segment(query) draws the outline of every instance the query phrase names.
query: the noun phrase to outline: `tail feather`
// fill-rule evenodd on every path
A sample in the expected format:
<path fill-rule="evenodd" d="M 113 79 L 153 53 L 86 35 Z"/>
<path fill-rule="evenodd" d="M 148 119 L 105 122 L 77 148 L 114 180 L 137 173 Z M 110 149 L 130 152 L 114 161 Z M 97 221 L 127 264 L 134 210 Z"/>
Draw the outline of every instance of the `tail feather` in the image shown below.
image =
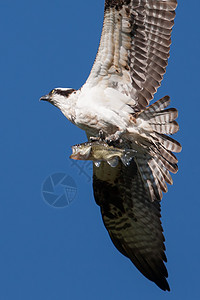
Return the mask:
<path fill-rule="evenodd" d="M 138 155 L 135 159 L 135 160 L 137 164 L 142 178 L 145 186 L 149 193 L 152 200 L 153 202 L 156 198 L 157 199 L 161 200 L 163 195 L 162 192 L 167 192 L 168 190 L 166 182 L 171 183 L 172 183 L 172 179 L 170 180 L 171 176 L 166 173 L 165 172 L 166 168 L 162 169 L 161 169 L 159 161 L 149 156 L 149 158 L 147 162 L 145 161 L 143 156 Z M 167 176 L 167 181 L 166 179 Z"/>
<path fill-rule="evenodd" d="M 144 115 L 143 118 L 144 119 L 148 120 L 148 122 L 152 128 L 154 130 L 159 133 L 164 134 L 172 134 L 176 133 L 179 129 L 179 125 L 178 124 L 175 120 L 178 116 L 178 113 L 176 109 L 174 108 L 170 108 L 172 109 L 168 109 L 157 112 L 151 113 L 153 112 L 149 112 Z"/>
<path fill-rule="evenodd" d="M 146 189 L 149 193 L 151 200 L 153 201 L 156 199 L 162 199 L 162 191 L 160 188 L 160 186 L 157 177 L 155 177 L 149 165 L 144 159 L 143 155 L 137 155 L 137 156 L 135 159 L 136 165 L 137 163 L 138 169 L 139 171 L 145 187 Z"/>
<path fill-rule="evenodd" d="M 179 126 L 177 122 L 175 121 L 171 122 L 167 123 L 169 124 L 151 124 L 152 129 L 159 133 L 164 134 L 172 134 L 176 133 L 179 129 Z"/>
<path fill-rule="evenodd" d="M 164 124 L 168 122 L 172 122 L 174 120 L 178 117 L 178 111 L 174 108 L 171 108 L 167 109 L 158 111 L 150 112 L 152 111 L 143 112 L 140 116 L 142 115 L 142 118 L 147 120 L 148 119 L 150 123 L 153 123 Z"/>
<path fill-rule="evenodd" d="M 174 121 L 178 116 L 178 112 L 177 109 L 173 108 L 169 108 L 169 109 L 162 110 L 159 112 L 157 112 L 157 114 L 154 118 L 156 122 L 161 122 L 162 124 L 166 124 L 165 123 Z"/>
<path fill-rule="evenodd" d="M 157 150 L 157 152 L 159 159 L 160 159 L 167 169 L 168 170 L 174 174 L 176 174 L 178 170 L 178 166 L 177 163 L 174 163 L 170 162 L 164 157 L 162 155 L 159 150 L 158 152 Z"/>
<path fill-rule="evenodd" d="M 179 142 L 178 142 L 172 138 L 163 134 L 158 133 L 154 133 L 153 135 L 152 133 L 152 138 L 153 136 L 155 140 L 156 138 L 159 142 L 166 150 L 176 152 L 181 152 L 182 148 L 182 147 Z"/>
<path fill-rule="evenodd" d="M 166 148 L 161 144 L 157 146 L 162 157 L 168 161 L 173 164 L 177 164 L 178 162 L 178 161 L 175 155 L 170 151 L 166 150 Z"/>
<path fill-rule="evenodd" d="M 176 156 L 171 152 L 180 152 L 182 148 L 179 142 L 178 142 L 167 135 L 176 133 L 179 129 L 179 125 L 175 120 L 178 116 L 178 111 L 174 108 L 170 108 L 166 109 L 170 103 L 170 99 L 169 96 L 165 96 L 147 108 L 139 114 L 137 118 L 148 123 L 152 129 L 152 132 L 147 130 L 146 133 L 146 139 L 143 140 L 144 146 L 143 144 L 144 153 L 136 154 L 135 160 L 136 162 L 145 186 L 148 190 L 153 202 L 155 199 L 162 200 L 162 192 L 167 192 L 167 183 L 171 185 L 173 182 L 170 172 L 175 173 L 178 171 L 177 160 Z M 142 147 L 142 142 L 140 142 L 140 143 Z"/>
<path fill-rule="evenodd" d="M 159 158 L 156 156 L 154 156 L 154 160 L 162 173 L 163 176 L 166 182 L 171 185 L 173 184 L 173 181 L 168 169 L 167 168 L 163 161 Z"/>
<path fill-rule="evenodd" d="M 148 163 L 151 169 L 154 176 L 155 177 L 157 178 L 159 183 L 159 187 L 162 191 L 166 193 L 168 190 L 165 180 L 165 179 L 162 172 L 154 159 L 151 159 Z"/>
<path fill-rule="evenodd" d="M 170 98 L 169 96 L 165 96 L 148 107 L 143 113 L 146 114 L 149 112 L 155 112 L 160 111 L 164 109 L 169 106 L 170 102 Z"/>
<path fill-rule="evenodd" d="M 157 133 L 166 134 L 172 134 L 176 133 L 179 129 L 179 126 L 177 122 L 175 121 L 171 122 L 170 122 L 166 124 L 158 124 L 150 123 L 151 126 L 153 130 L 157 132 Z"/>
<path fill-rule="evenodd" d="M 179 129 L 178 123 L 174 120 L 178 117 L 178 111 L 174 108 L 164 109 L 170 104 L 170 100 L 169 96 L 165 96 L 150 106 L 139 115 L 139 118 L 144 120 L 147 121 L 154 131 L 161 134 L 172 134 L 176 133 Z"/>

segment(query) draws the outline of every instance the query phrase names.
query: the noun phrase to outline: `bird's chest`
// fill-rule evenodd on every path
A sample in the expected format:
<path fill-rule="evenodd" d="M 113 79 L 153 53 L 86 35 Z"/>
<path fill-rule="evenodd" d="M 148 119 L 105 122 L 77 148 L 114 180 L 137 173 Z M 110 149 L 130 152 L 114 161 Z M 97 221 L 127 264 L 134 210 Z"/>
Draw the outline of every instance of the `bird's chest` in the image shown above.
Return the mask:
<path fill-rule="evenodd" d="M 112 132 L 116 130 L 116 124 L 113 124 L 113 120 L 117 118 L 117 114 L 110 109 L 104 97 L 100 98 L 99 95 L 93 95 L 92 99 L 90 94 L 87 98 L 87 96 L 82 98 L 77 104 L 75 111 L 75 124 L 82 129 L 87 130 L 85 131 L 92 130 L 93 134 L 101 129 L 107 132 Z"/>
<path fill-rule="evenodd" d="M 75 122 L 76 126 L 77 126 L 83 130 L 84 130 L 91 136 L 97 136 L 99 135 L 99 131 L 102 130 L 107 134 L 111 134 L 117 131 L 118 127 L 114 123 L 113 125 L 111 121 L 112 119 L 110 118 L 105 116 L 109 114 L 109 112 L 101 112 L 98 110 L 93 110 L 95 109 L 88 110 L 86 107 L 85 109 L 77 110 Z"/>
<path fill-rule="evenodd" d="M 100 129 L 109 134 L 113 133 L 117 130 L 126 126 L 124 116 L 122 116 L 123 112 L 117 108 L 115 108 L 115 103 L 111 102 L 113 101 L 107 94 L 104 89 L 96 88 L 87 89 L 82 92 L 77 102 L 75 112 L 76 117 L 75 122 L 77 126 L 87 131 L 90 129 L 93 131 L 99 131 Z"/>

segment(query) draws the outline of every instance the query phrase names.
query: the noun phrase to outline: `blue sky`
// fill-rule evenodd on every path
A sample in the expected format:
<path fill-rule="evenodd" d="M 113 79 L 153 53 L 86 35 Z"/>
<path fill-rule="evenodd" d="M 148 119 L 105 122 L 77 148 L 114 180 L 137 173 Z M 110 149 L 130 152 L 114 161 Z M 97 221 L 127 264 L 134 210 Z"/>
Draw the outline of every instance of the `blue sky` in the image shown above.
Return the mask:
<path fill-rule="evenodd" d="M 162 201 L 162 220 L 166 239 L 169 279 L 172 292 L 168 293 L 163 292 L 141 275 L 130 262 L 114 248 L 102 223 L 99 208 L 94 201 L 90 179 L 91 171 L 90 165 L 81 165 L 85 170 L 87 175 L 79 172 L 77 165 L 72 165 L 69 156 L 71 152 L 70 146 L 87 140 L 83 132 L 69 123 L 57 109 L 47 103 L 39 103 L 39 97 L 53 88 L 58 86 L 79 88 L 87 78 L 96 54 L 103 18 L 103 0 L 70 1 L 64 0 L 51 1 L 43 0 L 26 1 L 0 0 L 1 26 L 0 27 L 1 46 L 0 65 L 1 108 L 0 113 L 1 163 L 0 172 L 1 176 L 0 227 L 0 299 L 7 300 L 42 299 L 54 300 L 75 299 L 147 299 L 199 299 L 199 257 L 200 239 L 199 154 L 200 147 L 199 136 L 199 72 L 200 65 L 199 14 L 200 4 L 198 0 L 194 0 L 192 5 L 185 1 L 179 1 L 172 40 L 171 56 L 166 76 L 156 96 L 157 100 L 168 93 L 172 99 L 172 105 L 178 108 L 180 129 L 177 138 L 183 145 L 183 150 L 179 157 L 180 171 L 174 178 L 174 184 Z M 72 177 L 77 187 L 77 193 L 73 202 L 67 207 L 58 209 L 50 206 L 43 200 L 41 190 L 46 177 L 52 174 L 60 172 Z"/>

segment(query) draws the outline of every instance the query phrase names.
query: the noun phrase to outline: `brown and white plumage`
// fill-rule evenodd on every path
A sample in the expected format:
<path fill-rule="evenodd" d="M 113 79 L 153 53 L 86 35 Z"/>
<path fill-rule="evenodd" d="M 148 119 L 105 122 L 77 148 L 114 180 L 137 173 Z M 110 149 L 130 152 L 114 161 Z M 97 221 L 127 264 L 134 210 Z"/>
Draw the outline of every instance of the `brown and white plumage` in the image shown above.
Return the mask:
<path fill-rule="evenodd" d="M 116 168 L 112 168 L 106 163 L 102 162 L 99 168 L 94 166 L 93 186 L 95 199 L 101 210 L 103 221 L 108 231 L 112 241 L 116 247 L 121 253 L 129 258 L 144 276 L 153 281 L 163 290 L 169 290 L 169 286 L 166 280 L 168 274 L 164 264 L 167 260 L 165 255 L 165 251 L 163 231 L 160 220 L 160 204 L 158 201 L 150 202 L 148 192 L 144 189 L 144 185 L 137 167 L 132 159 L 131 163 L 127 168 L 120 162 Z"/>
<path fill-rule="evenodd" d="M 145 120 L 150 126 L 153 132 L 146 132 L 144 137 L 148 139 L 145 151 L 137 153 L 135 159 L 127 168 L 120 162 L 116 169 L 112 169 L 108 164 L 104 163 L 98 168 L 94 166 L 94 175 L 93 180 L 94 194 L 96 201 L 100 206 L 104 223 L 114 244 L 121 253 L 128 257 L 147 278 L 153 281 L 163 290 L 170 290 L 166 278 L 168 274 L 163 261 L 166 261 L 164 241 L 160 219 L 160 201 L 162 197 L 162 192 L 167 192 L 167 183 L 172 185 L 173 181 L 169 172 L 177 173 L 177 160 L 171 151 L 180 152 L 181 148 L 180 144 L 164 134 L 175 134 L 179 128 L 175 120 L 178 116 L 176 108 L 166 109 L 170 103 L 169 97 L 165 97 L 145 109 L 159 86 L 164 75 L 168 60 L 171 41 L 171 30 L 174 23 L 176 1 L 153 1 L 144 0 L 120 1 L 108 0 L 105 4 L 105 14 L 103 30 L 99 50 L 93 68 L 87 82 L 90 85 L 103 85 L 117 89 L 122 93 L 131 97 L 132 101 L 127 101 L 133 110 L 133 116 L 138 120 Z"/>
<path fill-rule="evenodd" d="M 126 0 L 122 1 L 109 0 L 105 2 L 105 14 L 102 35 L 99 49 L 94 66 L 88 79 L 88 83 L 92 85 L 101 84 L 106 81 L 107 85 L 119 89 L 121 92 L 129 94 L 137 102 L 133 105 L 134 111 L 146 107 L 159 86 L 164 75 L 167 64 L 171 42 L 171 32 L 175 16 L 175 9 L 177 5 L 177 0 Z"/>
<path fill-rule="evenodd" d="M 100 130 L 104 132 L 106 138 L 111 140 L 122 139 L 121 147 L 127 145 L 135 151 L 134 159 L 129 166 L 124 166 L 120 161 L 117 167 L 113 168 L 103 161 L 99 168 L 94 166 L 94 174 L 93 178 L 94 194 L 97 204 L 100 205 L 104 223 L 114 244 L 121 253 L 128 257 L 147 278 L 153 281 L 163 290 L 169 290 L 169 286 L 166 280 L 167 272 L 165 265 L 166 260 L 163 234 L 160 219 L 160 202 L 163 192 L 167 192 L 167 184 L 173 184 L 170 172 L 176 173 L 178 169 L 177 164 L 177 159 L 172 152 L 181 152 L 181 145 L 169 136 L 177 132 L 179 128 L 175 120 L 178 115 L 176 108 L 168 108 L 171 99 L 167 96 L 148 106 L 154 95 L 160 85 L 168 63 L 171 40 L 171 33 L 175 16 L 176 0 L 105 0 L 105 8 L 103 29 L 99 48 L 94 65 L 86 82 L 81 89 L 76 91 L 72 89 L 55 89 L 41 99 L 46 100 L 58 107 L 69 120 L 82 129 L 86 131 L 88 137 L 98 136 Z"/>

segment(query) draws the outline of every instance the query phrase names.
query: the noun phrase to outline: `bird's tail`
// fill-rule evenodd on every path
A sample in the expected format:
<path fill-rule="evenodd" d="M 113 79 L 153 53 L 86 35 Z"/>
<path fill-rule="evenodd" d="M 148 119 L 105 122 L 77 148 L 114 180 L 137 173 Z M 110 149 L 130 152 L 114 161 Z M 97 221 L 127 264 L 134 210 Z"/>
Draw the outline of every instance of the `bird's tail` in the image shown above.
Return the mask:
<path fill-rule="evenodd" d="M 149 192 L 152 200 L 158 199 L 158 200 L 162 199 L 162 192 L 167 192 L 167 187 L 166 183 L 171 184 L 173 183 L 170 172 L 175 173 L 179 170 L 177 164 L 178 160 L 172 152 L 180 152 L 182 148 L 180 144 L 175 140 L 168 136 L 176 133 L 179 129 L 178 123 L 174 120 L 178 117 L 178 111 L 174 108 L 166 109 L 170 103 L 170 99 L 168 95 L 164 97 L 145 109 L 145 110 L 138 115 L 137 119 L 139 120 L 148 122 L 148 123 L 153 130 L 147 133 L 147 143 L 144 142 L 145 153 L 137 153 L 135 160 L 138 166 L 140 173 L 145 185 Z"/>

